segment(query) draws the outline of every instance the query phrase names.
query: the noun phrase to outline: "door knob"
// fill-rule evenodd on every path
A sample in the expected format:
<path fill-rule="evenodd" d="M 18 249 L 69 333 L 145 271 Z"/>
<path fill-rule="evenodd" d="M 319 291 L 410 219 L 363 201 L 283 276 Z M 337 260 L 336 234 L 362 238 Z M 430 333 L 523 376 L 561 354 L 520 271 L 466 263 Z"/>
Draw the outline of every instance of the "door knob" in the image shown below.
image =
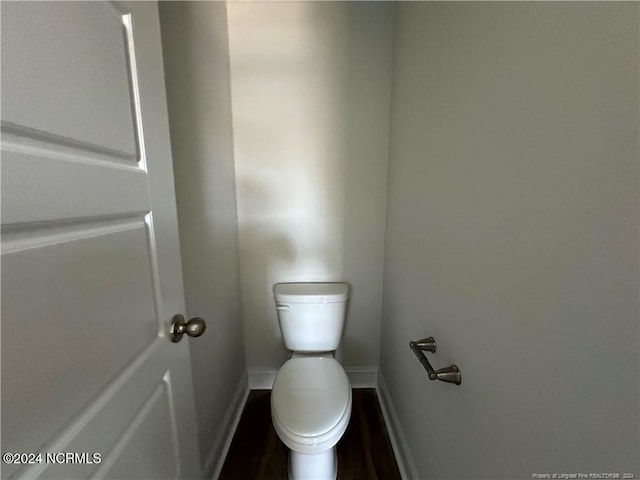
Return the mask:
<path fill-rule="evenodd" d="M 206 323 L 202 318 L 194 317 L 185 323 L 184 316 L 180 314 L 176 314 L 172 320 L 170 331 L 170 337 L 172 342 L 179 342 L 185 333 L 191 337 L 198 337 L 202 335 L 206 328 Z"/>

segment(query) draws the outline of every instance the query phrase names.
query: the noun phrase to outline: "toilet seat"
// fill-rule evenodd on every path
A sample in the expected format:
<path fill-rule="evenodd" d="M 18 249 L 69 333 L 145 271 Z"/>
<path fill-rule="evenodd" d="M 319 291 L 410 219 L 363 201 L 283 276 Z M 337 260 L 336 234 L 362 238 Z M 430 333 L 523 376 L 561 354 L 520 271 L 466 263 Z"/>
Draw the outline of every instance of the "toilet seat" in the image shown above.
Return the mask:
<path fill-rule="evenodd" d="M 351 388 L 347 377 L 341 365 L 331 357 L 300 357 L 287 360 L 278 373 L 272 389 L 271 408 L 273 424 L 280 438 L 289 448 L 300 453 L 316 453 L 329 449 L 335 445 L 346 429 L 351 414 Z"/>

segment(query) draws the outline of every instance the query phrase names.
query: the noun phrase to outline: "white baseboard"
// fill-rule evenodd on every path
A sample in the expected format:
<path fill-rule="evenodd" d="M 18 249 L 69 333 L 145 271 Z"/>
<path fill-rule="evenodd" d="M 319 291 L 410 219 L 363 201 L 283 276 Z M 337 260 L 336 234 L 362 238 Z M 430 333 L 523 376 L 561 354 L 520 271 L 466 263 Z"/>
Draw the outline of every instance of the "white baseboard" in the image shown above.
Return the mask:
<path fill-rule="evenodd" d="M 220 474 L 242 413 L 250 390 L 249 388 L 247 375 L 243 374 L 238 383 L 224 415 L 219 432 L 207 456 L 203 469 L 203 478 L 216 480 Z"/>
<path fill-rule="evenodd" d="M 349 379 L 352 388 L 375 388 L 377 384 L 378 367 L 373 366 L 369 367 L 345 367 L 345 371 Z"/>
<path fill-rule="evenodd" d="M 368 367 L 345 367 L 345 371 L 353 388 L 375 388 L 377 384 L 378 368 L 374 366 Z M 275 370 L 248 370 L 248 383 L 250 389 L 271 389 L 273 385 L 277 371 Z"/>
<path fill-rule="evenodd" d="M 248 370 L 248 381 L 249 389 L 256 390 L 271 389 L 273 385 L 277 371 L 275 370 Z"/>
<path fill-rule="evenodd" d="M 400 472 L 402 478 L 409 480 L 419 478 L 417 470 L 409 449 L 408 444 L 396 412 L 388 389 L 381 371 L 378 372 L 376 391 L 392 446 Z"/>

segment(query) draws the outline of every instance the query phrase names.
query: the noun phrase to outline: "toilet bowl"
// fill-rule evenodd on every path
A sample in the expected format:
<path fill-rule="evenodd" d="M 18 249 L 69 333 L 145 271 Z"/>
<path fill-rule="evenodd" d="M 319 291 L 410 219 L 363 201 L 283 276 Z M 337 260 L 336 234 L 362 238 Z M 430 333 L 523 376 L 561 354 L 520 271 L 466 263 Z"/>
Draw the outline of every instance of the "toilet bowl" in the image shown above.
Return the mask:
<path fill-rule="evenodd" d="M 339 345 L 342 332 L 348 296 L 348 286 L 343 283 L 297 283 L 274 285 L 274 293 L 279 323 L 285 345 L 294 354 L 281 367 L 273 384 L 271 398 L 271 415 L 274 428 L 280 439 L 289 449 L 289 480 L 335 480 L 337 475 L 336 445 L 346 430 L 351 414 L 352 399 L 350 383 L 344 370 L 332 355 Z"/>
<path fill-rule="evenodd" d="M 271 409 L 273 425 L 279 437 L 290 450 L 289 459 L 289 479 L 335 480 L 337 472 L 337 464 L 335 446 L 345 432 L 350 418 L 352 399 L 349 381 L 341 365 L 332 357 L 305 356 L 289 359 L 279 370 L 272 391 Z"/>

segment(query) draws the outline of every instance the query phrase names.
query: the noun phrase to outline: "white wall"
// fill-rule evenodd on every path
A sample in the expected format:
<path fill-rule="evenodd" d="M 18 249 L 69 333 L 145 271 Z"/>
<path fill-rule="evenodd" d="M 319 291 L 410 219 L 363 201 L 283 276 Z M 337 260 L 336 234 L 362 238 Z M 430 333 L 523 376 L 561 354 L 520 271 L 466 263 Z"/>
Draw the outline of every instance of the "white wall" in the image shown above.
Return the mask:
<path fill-rule="evenodd" d="M 207 479 L 220 459 L 229 426 L 229 408 L 233 411 L 235 397 L 245 377 L 237 252 L 237 230 L 227 29 L 225 4 L 221 2 L 159 2 L 160 11 L 179 224 L 187 314 L 202 317 L 207 321 L 207 330 L 203 336 L 190 342 L 202 466 Z"/>
<path fill-rule="evenodd" d="M 533 473 L 574 473 L 629 472 L 639 476 L 638 259 L 639 186 L 638 181 L 638 3 L 472 3 L 404 3 L 397 10 L 381 355 L 381 368 L 421 479 L 530 479 Z M 430 381 L 408 347 L 408 341 L 431 335 L 437 340 L 438 353 L 428 355 L 436 368 L 455 363 L 462 369 L 462 386 Z"/>
<path fill-rule="evenodd" d="M 275 371 L 287 357 L 277 323 L 271 286 L 278 282 L 313 281 L 346 281 L 352 285 L 351 298 L 341 355 L 344 366 L 378 366 L 386 195 L 393 8 L 390 4 L 371 2 L 241 2 L 228 4 L 234 136 L 246 360 L 250 371 Z"/>

